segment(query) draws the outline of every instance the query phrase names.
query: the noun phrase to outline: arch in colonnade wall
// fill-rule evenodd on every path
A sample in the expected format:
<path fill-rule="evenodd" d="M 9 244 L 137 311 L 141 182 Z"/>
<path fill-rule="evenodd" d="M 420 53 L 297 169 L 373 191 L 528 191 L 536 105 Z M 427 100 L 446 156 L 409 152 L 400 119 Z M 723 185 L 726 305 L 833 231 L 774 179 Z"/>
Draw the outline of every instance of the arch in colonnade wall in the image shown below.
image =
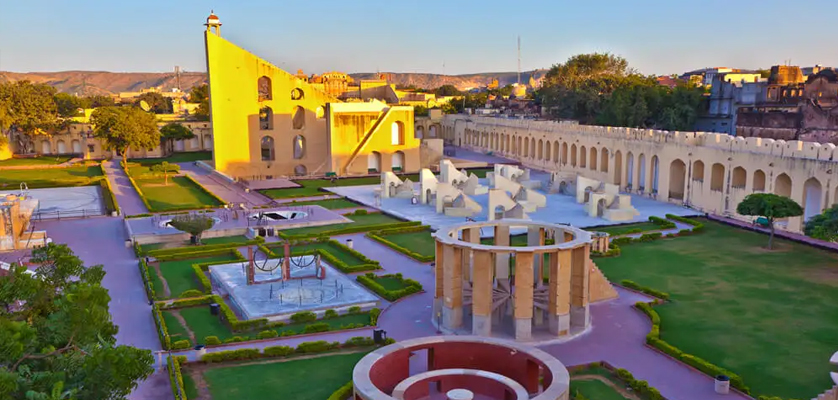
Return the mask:
<path fill-rule="evenodd" d="M 671 199 L 683 200 L 686 188 L 686 176 L 687 170 L 686 165 L 681 159 L 676 159 L 670 164 L 669 181 L 669 189 L 668 198 Z"/>
<path fill-rule="evenodd" d="M 801 205 L 804 209 L 803 217 L 805 221 L 821 213 L 823 209 L 822 203 L 823 195 L 823 189 L 820 182 L 817 178 L 813 177 L 804 182 L 803 193 L 803 200 Z"/>
<path fill-rule="evenodd" d="M 766 177 L 765 172 L 758 168 L 754 173 L 753 177 L 752 190 L 755 192 L 760 192 L 765 191 L 766 187 Z"/>
<path fill-rule="evenodd" d="M 601 161 L 600 166 L 600 170 L 601 172 L 605 172 L 607 173 L 609 169 L 609 149 L 602 147 L 600 157 Z"/>
<path fill-rule="evenodd" d="M 579 168 L 583 168 L 583 169 L 587 167 L 587 151 L 586 146 L 582 145 L 579 149 Z"/>
<path fill-rule="evenodd" d="M 635 178 L 634 175 L 635 170 L 634 165 L 634 156 L 632 152 L 627 152 L 627 180 L 626 184 L 629 186 L 634 187 Z"/>
<path fill-rule="evenodd" d="M 560 150 L 558 141 L 554 141 L 552 147 L 553 151 L 553 162 L 555 163 L 559 163 L 560 161 L 559 155 Z"/>
<path fill-rule="evenodd" d="M 738 166 L 733 169 L 731 179 L 731 188 L 746 188 L 747 172 L 742 166 Z"/>
<path fill-rule="evenodd" d="M 711 191 L 723 191 L 724 185 L 725 167 L 720 163 L 714 163 L 711 168 L 711 178 L 710 187 Z"/>
<path fill-rule="evenodd" d="M 577 165 L 577 148 L 576 144 L 573 144 L 570 149 L 570 163 L 572 167 L 576 167 Z"/>
<path fill-rule="evenodd" d="M 596 148 L 591 146 L 590 151 L 590 156 L 589 165 L 591 170 L 595 171 L 597 170 L 598 162 L 598 153 Z"/>
<path fill-rule="evenodd" d="M 563 142 L 561 145 L 561 161 L 562 165 L 567 165 L 568 161 L 568 147 L 567 142 Z"/>
<path fill-rule="evenodd" d="M 537 160 L 543 160 L 544 155 L 543 148 L 543 140 L 541 139 L 538 140 L 537 151 L 537 158 L 535 157 Z"/>
<path fill-rule="evenodd" d="M 614 157 L 615 161 L 614 166 L 615 164 L 614 173 L 614 184 L 619 186 L 622 185 L 622 154 L 620 150 L 616 150 Z"/>
<path fill-rule="evenodd" d="M 646 160 L 645 155 L 641 153 L 638 157 L 638 173 L 637 186 L 642 190 L 646 190 Z"/>
<path fill-rule="evenodd" d="M 657 155 L 654 155 L 652 158 L 651 168 L 652 178 L 652 190 L 657 193 L 659 189 L 659 180 L 660 172 L 659 159 Z"/>

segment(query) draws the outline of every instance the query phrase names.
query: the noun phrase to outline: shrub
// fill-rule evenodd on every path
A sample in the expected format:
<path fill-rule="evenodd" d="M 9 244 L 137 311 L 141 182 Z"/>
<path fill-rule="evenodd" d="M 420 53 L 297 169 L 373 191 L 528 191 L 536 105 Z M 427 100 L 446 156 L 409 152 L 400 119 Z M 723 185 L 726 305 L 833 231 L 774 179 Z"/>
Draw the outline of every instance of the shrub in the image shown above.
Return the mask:
<path fill-rule="evenodd" d="M 184 386 L 182 374 L 181 365 L 187 361 L 187 356 L 169 356 L 168 358 L 170 381 L 175 400 L 187 400 L 185 396 L 181 396 L 181 391 L 177 388 L 183 388 Z"/>
<path fill-rule="evenodd" d="M 290 355 L 294 352 L 294 348 L 287 346 L 272 346 L 268 347 L 265 347 L 263 352 L 264 356 L 269 357 L 281 357 Z"/>
<path fill-rule="evenodd" d="M 378 317 L 380 316 L 381 310 L 378 308 L 374 308 L 369 311 L 370 319 L 370 325 L 375 326 L 377 325 Z"/>
<path fill-rule="evenodd" d="M 208 363 L 243 360 L 250 360 L 260 358 L 260 353 L 258 349 L 236 349 L 238 350 L 222 351 L 205 354 L 201 359 L 202 362 Z"/>
<path fill-rule="evenodd" d="M 330 327 L 328 323 L 324 322 L 318 322 L 320 323 L 316 323 L 305 326 L 304 331 L 304 333 L 311 333 L 326 332 L 330 330 Z"/>
<path fill-rule="evenodd" d="M 662 229 L 674 229 L 676 228 L 676 224 L 669 220 L 654 216 L 650 216 L 648 220 L 656 225 L 657 225 Z"/>
<path fill-rule="evenodd" d="M 367 273 L 366 275 L 360 275 L 355 278 L 360 283 L 373 291 L 380 296 L 390 301 L 394 301 L 398 299 L 420 291 L 422 290 L 422 286 L 418 282 L 391 274 L 383 275 L 381 277 L 394 278 L 400 280 L 405 286 L 404 288 L 396 290 L 388 290 L 376 281 L 379 277 L 371 273 Z"/>
<path fill-rule="evenodd" d="M 152 305 L 152 311 L 155 323 L 157 326 L 157 332 L 162 346 L 165 351 L 171 349 L 171 338 L 168 333 L 165 321 L 162 316 L 160 309 L 156 303 Z"/>
<path fill-rule="evenodd" d="M 278 337 L 279 335 L 276 331 L 272 330 L 266 330 L 258 333 L 257 337 L 260 339 L 266 339 Z"/>
<path fill-rule="evenodd" d="M 202 288 L 204 294 L 211 294 L 212 288 L 211 282 L 208 276 L 204 272 L 203 265 L 199 264 L 193 264 L 192 267 L 195 275 L 198 281 Z M 208 267 L 208 265 L 205 266 Z"/>
<path fill-rule="evenodd" d="M 704 223 L 689 218 L 678 216 L 671 214 L 666 214 L 666 218 L 681 222 L 692 226 L 692 233 L 697 233 L 703 231 L 704 227 Z"/>
<path fill-rule="evenodd" d="M 174 342 L 171 346 L 173 350 L 178 350 L 187 349 L 191 347 L 190 341 L 185 339 L 183 340 L 179 340 Z"/>
<path fill-rule="evenodd" d="M 211 346 L 214 345 L 219 345 L 223 343 L 220 340 L 217 336 L 208 336 L 204 338 L 205 345 Z"/>
<path fill-rule="evenodd" d="M 301 343 L 296 347 L 295 352 L 298 353 L 316 353 L 323 352 L 336 349 L 339 347 L 339 343 L 335 342 L 331 343 L 320 340 L 322 341 L 305 342 Z"/>
<path fill-rule="evenodd" d="M 156 294 L 150 279 L 150 274 L 149 269 L 146 263 L 144 258 L 140 258 L 139 266 L 145 289 L 148 300 L 152 301 L 156 300 Z M 137 244 L 135 247 L 135 252 L 138 251 L 139 247 Z"/>
<path fill-rule="evenodd" d="M 246 341 L 246 338 L 245 338 L 241 336 L 234 336 L 225 340 L 224 339 L 224 343 L 234 343 Z"/>
<path fill-rule="evenodd" d="M 393 338 L 389 337 L 384 340 L 384 345 L 388 345 L 396 343 L 396 340 Z"/>
<path fill-rule="evenodd" d="M 325 311 L 324 316 L 323 318 L 326 319 L 336 318 L 338 315 L 337 311 L 336 311 L 333 309 L 329 309 Z"/>
<path fill-rule="evenodd" d="M 352 395 L 354 387 L 352 381 L 345 384 L 338 389 L 329 396 L 327 400 L 346 400 Z"/>
<path fill-rule="evenodd" d="M 309 322 L 317 320 L 317 317 L 315 313 L 310 311 L 304 311 L 293 314 L 290 318 L 294 323 L 298 323 Z"/>
<path fill-rule="evenodd" d="M 348 308 L 348 313 L 351 314 L 357 314 L 361 313 L 361 307 L 359 306 L 352 306 Z"/>
<path fill-rule="evenodd" d="M 181 298 L 190 298 L 204 296 L 205 294 L 201 291 L 193 289 L 189 289 L 181 293 L 178 297 Z"/>
<path fill-rule="evenodd" d="M 376 230 L 391 228 L 413 226 L 420 225 L 421 221 L 407 221 L 409 222 L 390 223 L 366 226 L 353 224 L 346 224 L 346 226 L 332 230 L 315 233 L 307 233 L 295 235 L 289 235 L 279 230 L 279 236 L 284 239 L 290 239 L 294 240 L 303 239 L 307 239 L 324 236 L 332 237 L 347 234 L 365 232 Z"/>
<path fill-rule="evenodd" d="M 370 346 L 374 345 L 374 340 L 370 337 L 357 336 L 346 340 L 342 347 L 359 347 Z"/>
<path fill-rule="evenodd" d="M 661 291 L 640 285 L 633 281 L 629 280 L 623 280 L 620 282 L 622 286 L 640 291 L 644 293 L 664 300 L 669 300 L 669 294 Z"/>
<path fill-rule="evenodd" d="M 354 211 L 354 215 L 367 215 L 368 213 L 369 212 L 365 209 L 358 209 Z"/>
<path fill-rule="evenodd" d="M 385 239 L 386 235 L 389 235 L 401 233 L 406 233 L 427 231 L 430 235 L 430 227 L 426 226 L 410 226 L 408 227 L 388 229 L 368 232 L 366 236 L 394 250 L 404 254 L 421 262 L 429 262 L 435 259 L 435 255 L 425 255 L 419 254 Z"/>
<path fill-rule="evenodd" d="M 194 297 L 172 301 L 171 303 L 161 305 L 160 308 L 163 309 L 168 309 L 188 307 L 192 306 L 199 305 L 209 304 L 215 302 L 219 302 L 224 303 L 219 296 L 216 300 L 216 296 L 205 296 L 201 297 Z"/>
<path fill-rule="evenodd" d="M 293 336 L 297 334 L 295 331 L 291 330 L 285 330 L 287 331 L 282 331 L 280 335 L 282 337 Z"/>

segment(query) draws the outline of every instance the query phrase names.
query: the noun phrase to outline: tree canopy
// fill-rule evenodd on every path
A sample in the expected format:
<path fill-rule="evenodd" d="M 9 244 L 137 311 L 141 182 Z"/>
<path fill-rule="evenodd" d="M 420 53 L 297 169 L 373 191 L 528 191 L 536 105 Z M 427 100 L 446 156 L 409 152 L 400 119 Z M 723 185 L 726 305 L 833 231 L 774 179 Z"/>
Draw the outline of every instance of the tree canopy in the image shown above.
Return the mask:
<path fill-rule="evenodd" d="M 675 130 L 691 129 L 697 118 L 703 102 L 703 89 L 684 84 L 671 88 L 657 84 L 655 77 L 640 75 L 630 68 L 627 61 L 621 57 L 605 53 L 573 55 L 567 62 L 555 65 L 547 72 L 541 87 L 534 95 L 535 100 L 548 109 L 552 117 L 560 119 L 575 119 L 584 124 L 595 124 Z"/>
<path fill-rule="evenodd" d="M 456 86 L 449 84 L 445 84 L 435 89 L 435 90 L 432 92 L 438 96 L 457 96 L 463 94 Z"/>
<path fill-rule="evenodd" d="M 14 265 L 7 276 L 0 276 L 0 389 L 0 399 L 70 399 L 85 400 L 108 399 L 125 399 L 138 383 L 152 374 L 152 351 L 116 344 L 115 335 L 119 329 L 110 320 L 109 306 L 110 296 L 100 283 L 105 274 L 102 266 L 85 267 L 67 246 L 50 243 L 44 247 L 33 249 L 32 260 L 38 266 L 34 274 L 28 273 L 25 266 Z"/>
<path fill-rule="evenodd" d="M 745 197 L 737 206 L 737 213 L 748 216 L 765 217 L 768 222 L 770 233 L 768 247 L 771 250 L 775 229 L 774 223 L 778 219 L 799 216 L 803 214 L 803 210 L 800 205 L 790 198 L 770 193 L 753 193 Z"/>
<path fill-rule="evenodd" d="M 833 242 L 838 240 L 838 204 L 836 204 L 827 209 L 823 213 L 810 218 L 806 223 L 804 229 L 804 233 L 808 236 L 818 239 Z"/>
<path fill-rule="evenodd" d="M 95 110 L 91 116 L 91 122 L 94 127 L 94 135 L 99 138 L 104 139 L 106 147 L 110 150 L 116 150 L 125 156 L 129 148 L 137 150 L 142 149 L 152 149 L 160 143 L 160 132 L 157 126 L 157 121 L 154 115 L 134 107 L 103 107 Z"/>
<path fill-rule="evenodd" d="M 45 84 L 34 84 L 28 81 L 17 81 L 0 84 L 0 126 L 6 134 L 17 133 L 17 139 L 24 153 L 30 152 L 31 142 L 30 136 L 35 135 L 48 134 L 62 127 L 63 123 L 57 109 L 54 97 L 56 93 L 55 88 Z"/>
<path fill-rule="evenodd" d="M 135 105 L 139 105 L 144 100 L 150 107 L 150 111 L 156 114 L 169 114 L 173 112 L 172 99 L 164 96 L 160 93 L 156 92 L 146 92 L 138 96 L 135 100 Z"/>
<path fill-rule="evenodd" d="M 188 100 L 191 103 L 197 103 L 199 106 L 195 113 L 196 118 L 200 120 L 209 120 L 209 90 L 207 84 L 203 84 L 194 87 L 191 89 Z"/>
<path fill-rule="evenodd" d="M 186 232 L 193 236 L 195 244 L 200 243 L 200 239 L 203 232 L 211 228 L 214 223 L 213 219 L 205 214 L 194 213 L 190 214 L 187 214 L 175 216 L 170 223 L 171 226 L 181 231 Z"/>

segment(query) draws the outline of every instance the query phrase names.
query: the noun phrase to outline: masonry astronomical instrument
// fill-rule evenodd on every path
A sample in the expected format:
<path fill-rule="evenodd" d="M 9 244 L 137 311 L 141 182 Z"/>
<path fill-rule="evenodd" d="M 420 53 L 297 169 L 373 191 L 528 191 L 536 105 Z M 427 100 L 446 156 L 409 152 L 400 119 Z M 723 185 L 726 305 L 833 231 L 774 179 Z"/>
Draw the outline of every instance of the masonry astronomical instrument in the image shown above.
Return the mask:
<path fill-rule="evenodd" d="M 145 100 L 141 100 L 139 104 L 141 109 L 146 112 L 150 111 L 151 107 L 149 105 Z"/>

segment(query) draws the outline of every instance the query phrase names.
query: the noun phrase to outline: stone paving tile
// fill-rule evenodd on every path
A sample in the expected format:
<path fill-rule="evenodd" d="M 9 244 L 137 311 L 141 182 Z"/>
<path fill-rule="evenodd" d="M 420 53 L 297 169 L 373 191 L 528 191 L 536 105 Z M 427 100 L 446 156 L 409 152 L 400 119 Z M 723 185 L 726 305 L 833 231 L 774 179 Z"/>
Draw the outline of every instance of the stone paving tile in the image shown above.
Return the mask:
<path fill-rule="evenodd" d="M 103 170 L 107 175 L 111 188 L 116 198 L 123 215 L 132 215 L 149 213 L 139 195 L 134 188 L 122 167 L 120 166 L 118 161 L 110 160 L 102 163 Z"/>

